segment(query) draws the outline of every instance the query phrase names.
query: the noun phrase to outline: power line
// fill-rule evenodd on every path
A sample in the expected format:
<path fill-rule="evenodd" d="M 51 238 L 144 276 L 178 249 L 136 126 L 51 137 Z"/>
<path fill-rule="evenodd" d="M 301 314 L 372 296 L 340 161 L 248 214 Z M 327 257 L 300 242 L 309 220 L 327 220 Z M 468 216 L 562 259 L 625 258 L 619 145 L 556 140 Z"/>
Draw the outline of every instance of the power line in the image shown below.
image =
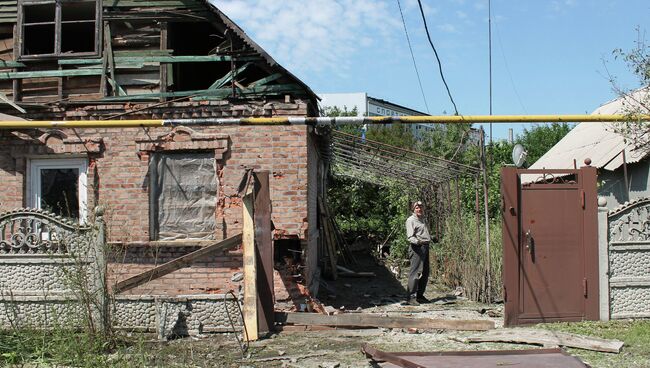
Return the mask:
<path fill-rule="evenodd" d="M 438 63 L 440 76 L 444 84 L 449 97 L 454 107 L 455 115 L 460 115 L 457 108 L 456 104 L 452 96 L 448 85 L 443 74 L 441 62 L 436 49 L 431 39 L 428 28 L 425 16 L 421 2 L 421 0 L 418 0 L 418 3 L 427 36 L 429 43 L 433 50 Z"/>
<path fill-rule="evenodd" d="M 526 107 L 524 105 L 516 87 L 516 85 L 509 67 L 505 53 L 500 33 L 498 22 L 494 22 L 497 38 L 499 44 L 501 53 L 506 71 L 508 74 L 510 81 L 512 87 L 515 95 L 524 113 L 528 114 Z"/>
<path fill-rule="evenodd" d="M 492 1 L 488 0 L 488 40 L 489 62 L 489 115 L 493 115 L 493 111 L 492 78 L 492 37 L 491 14 L 491 2 Z M 492 145 L 493 139 L 492 124 L 491 121 L 489 125 L 490 131 L 490 145 Z"/>
<path fill-rule="evenodd" d="M 414 55 L 410 39 L 402 10 L 400 0 L 397 0 L 397 2 L 401 17 L 407 41 L 411 55 L 415 71 L 418 81 L 421 92 L 423 98 L 427 113 L 430 114 L 429 108 L 427 102 L 419 73 Z"/>

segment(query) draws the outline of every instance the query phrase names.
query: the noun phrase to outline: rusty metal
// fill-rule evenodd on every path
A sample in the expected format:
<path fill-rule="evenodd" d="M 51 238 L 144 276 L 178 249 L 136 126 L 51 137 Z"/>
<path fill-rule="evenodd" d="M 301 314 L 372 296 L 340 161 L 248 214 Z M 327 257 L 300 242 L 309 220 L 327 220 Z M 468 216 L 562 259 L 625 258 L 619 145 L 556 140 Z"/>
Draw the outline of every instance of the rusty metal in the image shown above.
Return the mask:
<path fill-rule="evenodd" d="M 584 167 L 577 170 L 526 170 L 510 167 L 502 169 L 501 186 L 502 202 L 505 321 L 506 326 L 544 322 L 594 320 L 599 319 L 598 298 L 598 262 L 596 168 Z M 542 179 L 522 186 L 522 175 L 540 174 Z M 556 180 L 563 175 L 569 176 L 570 180 Z"/>
<path fill-rule="evenodd" d="M 273 269 L 274 265 L 271 223 L 271 201 L 270 196 L 269 171 L 260 171 L 258 172 L 253 172 L 254 184 L 254 209 L 253 218 L 255 229 L 255 250 L 257 262 L 257 272 L 258 312 L 258 332 L 262 334 L 272 330 L 274 325 L 274 303 L 275 297 L 274 292 Z"/>
<path fill-rule="evenodd" d="M 511 366 L 531 368 L 584 368 L 589 367 L 579 359 L 570 355 L 560 348 L 544 349 L 510 350 L 464 351 L 422 352 L 385 352 L 364 344 L 360 350 L 378 366 L 389 368 L 395 367 L 410 368 L 440 367 L 455 368 L 467 367 L 480 368 L 490 368 L 504 366 Z"/>

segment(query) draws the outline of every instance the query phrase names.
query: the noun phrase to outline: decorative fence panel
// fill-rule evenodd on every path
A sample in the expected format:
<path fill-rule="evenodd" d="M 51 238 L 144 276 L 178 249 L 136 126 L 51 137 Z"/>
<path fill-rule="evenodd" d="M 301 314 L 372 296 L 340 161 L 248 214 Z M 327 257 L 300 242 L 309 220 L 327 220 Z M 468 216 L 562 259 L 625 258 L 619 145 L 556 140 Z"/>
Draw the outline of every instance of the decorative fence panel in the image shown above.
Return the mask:
<path fill-rule="evenodd" d="M 101 210 L 95 210 L 95 222 L 91 225 L 82 225 L 47 212 L 34 209 L 18 209 L 0 215 L 0 328 L 28 328 L 75 327 L 90 328 L 94 330 L 110 328 L 131 331 L 156 332 L 161 339 L 212 332 L 224 332 L 239 331 L 242 326 L 241 309 L 236 295 L 221 294 L 191 295 L 168 297 L 152 295 L 139 295 L 131 296 L 115 295 L 108 297 L 106 281 L 106 256 L 105 227 Z"/>
<path fill-rule="evenodd" d="M 70 326 L 78 327 L 105 328 L 107 321 L 107 303 L 105 278 L 104 231 L 101 211 L 96 211 L 96 221 L 94 225 L 80 225 L 72 220 L 65 219 L 45 211 L 33 209 L 18 209 L 0 215 L 0 327 L 33 327 Z"/>
<path fill-rule="evenodd" d="M 610 318 L 615 319 L 641 317 L 650 317 L 650 198 L 645 198 L 631 203 L 610 212 L 608 216 L 609 241 L 608 248 L 609 306 Z"/>

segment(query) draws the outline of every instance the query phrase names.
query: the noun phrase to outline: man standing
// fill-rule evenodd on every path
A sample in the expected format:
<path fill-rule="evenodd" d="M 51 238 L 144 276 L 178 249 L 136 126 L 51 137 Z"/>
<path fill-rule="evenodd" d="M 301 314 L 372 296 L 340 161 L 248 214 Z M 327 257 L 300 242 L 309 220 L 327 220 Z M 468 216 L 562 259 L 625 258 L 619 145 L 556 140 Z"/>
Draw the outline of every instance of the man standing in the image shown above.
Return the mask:
<path fill-rule="evenodd" d="M 429 264 L 429 247 L 431 240 L 429 230 L 423 215 L 423 205 L 421 201 L 415 201 L 412 206 L 413 213 L 406 221 L 406 232 L 407 238 L 410 244 L 409 250 L 410 266 L 407 289 L 407 304 L 412 305 L 417 305 L 430 302 L 424 296 L 425 291 L 430 271 Z"/>

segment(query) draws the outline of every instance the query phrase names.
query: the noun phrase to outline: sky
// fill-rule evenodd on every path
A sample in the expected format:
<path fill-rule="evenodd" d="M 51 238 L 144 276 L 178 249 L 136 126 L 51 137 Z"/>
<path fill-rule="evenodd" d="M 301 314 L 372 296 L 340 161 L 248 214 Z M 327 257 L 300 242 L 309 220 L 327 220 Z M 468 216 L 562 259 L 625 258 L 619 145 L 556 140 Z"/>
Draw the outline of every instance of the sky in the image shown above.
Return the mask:
<path fill-rule="evenodd" d="M 434 115 L 453 114 L 454 110 L 441 79 L 435 57 L 426 35 L 417 0 L 234 0 L 211 0 L 278 62 L 318 93 L 360 92 Z M 650 13 L 650 0 L 491 0 L 492 39 L 492 112 L 496 115 L 545 114 L 589 114 L 600 105 L 617 97 L 609 77 L 614 76 L 619 87 L 626 89 L 639 88 L 638 82 L 622 60 L 614 58 L 613 49 L 631 50 L 639 40 L 650 36 L 647 20 Z M 486 115 L 490 113 L 489 95 L 488 0 L 422 0 L 431 39 L 441 60 L 443 72 L 460 115 Z M 518 134 L 532 125 L 510 124 L 492 124 L 493 139 L 505 139 L 510 127 Z M 403 23 L 407 29 L 424 93 L 420 89 Z M 405 21 L 400 16 L 400 5 Z"/>

